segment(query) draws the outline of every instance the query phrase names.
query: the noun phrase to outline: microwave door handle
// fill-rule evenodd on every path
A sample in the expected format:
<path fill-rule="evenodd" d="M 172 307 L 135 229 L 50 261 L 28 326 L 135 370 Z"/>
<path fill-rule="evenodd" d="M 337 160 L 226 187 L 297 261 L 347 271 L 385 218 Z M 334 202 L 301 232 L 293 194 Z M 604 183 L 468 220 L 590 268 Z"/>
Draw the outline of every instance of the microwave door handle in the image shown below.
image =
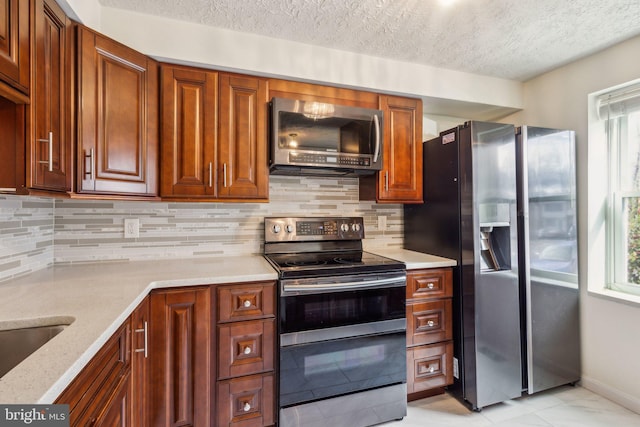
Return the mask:
<path fill-rule="evenodd" d="M 373 163 L 375 163 L 378 161 L 378 157 L 380 153 L 380 146 L 381 142 L 380 135 L 380 125 L 378 117 L 375 113 L 372 119 L 374 119 L 375 135 L 376 143 L 374 152 Z"/>

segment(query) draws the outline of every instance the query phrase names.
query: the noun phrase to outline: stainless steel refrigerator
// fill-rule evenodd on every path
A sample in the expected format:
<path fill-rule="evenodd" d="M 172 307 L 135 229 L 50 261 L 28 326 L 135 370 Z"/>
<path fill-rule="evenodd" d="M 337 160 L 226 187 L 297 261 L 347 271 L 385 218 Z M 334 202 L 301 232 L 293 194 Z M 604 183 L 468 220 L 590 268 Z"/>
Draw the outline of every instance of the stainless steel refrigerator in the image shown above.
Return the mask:
<path fill-rule="evenodd" d="M 514 125 L 472 121 L 443 133 L 437 138 L 424 143 L 424 203 L 420 205 L 404 205 L 404 248 L 456 259 L 458 264 L 454 269 L 453 321 L 454 331 L 454 384 L 449 390 L 476 409 L 520 396 L 522 391 L 521 368 L 520 299 L 517 264 L 516 149 Z"/>
<path fill-rule="evenodd" d="M 529 182 L 521 172 L 523 163 L 515 160 L 524 152 L 517 149 L 515 127 L 507 124 L 472 121 L 442 133 L 439 137 L 424 143 L 424 204 L 404 206 L 404 248 L 455 259 L 458 263 L 454 270 L 453 324 L 454 328 L 454 384 L 448 389 L 475 410 L 520 396 L 529 385 L 537 384 L 538 369 L 530 370 L 530 365 L 536 367 L 537 354 L 545 361 L 541 364 L 556 365 L 549 351 L 538 352 L 539 340 L 561 351 L 564 343 L 556 339 L 558 329 L 562 329 L 562 336 L 570 335 L 563 326 L 538 328 L 538 324 L 528 326 L 527 321 L 539 322 L 540 315 L 547 320 L 565 316 L 554 313 L 559 307 L 543 302 L 546 297 L 538 298 L 537 291 L 528 291 L 524 272 L 531 263 L 522 244 L 526 242 L 524 215 L 517 216 L 527 210 L 522 184 Z M 531 128 L 523 128 L 524 134 L 529 136 Z M 532 354 L 533 365 L 528 363 L 528 354 Z M 542 164 L 547 160 L 539 158 L 537 163 Z"/>
<path fill-rule="evenodd" d="M 530 394 L 565 384 L 577 382 L 580 378 L 580 345 L 576 190 L 575 135 L 573 131 L 524 126 L 517 131 L 518 211 L 519 241 L 519 273 L 522 305 L 523 357 L 525 369 L 523 373 L 523 387 Z"/>

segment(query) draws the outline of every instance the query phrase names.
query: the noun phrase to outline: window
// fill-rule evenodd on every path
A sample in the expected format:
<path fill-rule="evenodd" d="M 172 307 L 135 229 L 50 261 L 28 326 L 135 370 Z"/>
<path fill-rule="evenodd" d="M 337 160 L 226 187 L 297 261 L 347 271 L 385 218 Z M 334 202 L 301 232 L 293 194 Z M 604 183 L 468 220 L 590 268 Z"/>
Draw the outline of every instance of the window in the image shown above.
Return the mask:
<path fill-rule="evenodd" d="M 605 278 L 608 289 L 640 295 L 640 83 L 635 83 L 605 91 L 594 98 L 597 114 L 595 125 L 603 127 L 600 135 L 606 139 L 607 185 L 605 217 L 605 240 L 606 244 L 605 257 L 606 263 Z"/>

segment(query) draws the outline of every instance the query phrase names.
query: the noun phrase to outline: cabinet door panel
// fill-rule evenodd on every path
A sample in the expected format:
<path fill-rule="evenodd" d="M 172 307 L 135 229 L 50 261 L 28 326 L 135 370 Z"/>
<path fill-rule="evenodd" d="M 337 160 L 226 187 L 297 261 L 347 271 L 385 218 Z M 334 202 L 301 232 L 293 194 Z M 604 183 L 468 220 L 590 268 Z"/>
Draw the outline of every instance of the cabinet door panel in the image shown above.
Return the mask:
<path fill-rule="evenodd" d="M 222 378 L 259 373 L 274 369 L 273 344 L 275 340 L 275 331 L 273 319 L 260 321 L 248 321 L 225 324 L 219 327 L 218 332 L 219 349 L 218 378 Z"/>
<path fill-rule="evenodd" d="M 217 114 L 217 73 L 208 71 L 162 65 L 162 118 L 162 166 L 161 195 L 167 197 L 199 197 L 216 195 L 214 178 Z"/>
<path fill-rule="evenodd" d="M 452 297 L 452 270 L 449 268 L 441 268 L 439 269 L 434 269 L 416 270 L 408 272 L 407 277 L 407 299 L 420 299 L 435 298 Z"/>
<path fill-rule="evenodd" d="M 431 301 L 408 304 L 407 309 L 407 345 L 429 344 L 452 339 L 452 303 L 451 299 L 440 299 Z"/>
<path fill-rule="evenodd" d="M 219 111 L 220 117 L 218 175 L 218 195 L 222 198 L 257 199 L 266 199 L 268 195 L 267 138 L 267 105 L 268 87 L 265 79 L 250 77 L 220 74 L 220 104 Z"/>
<path fill-rule="evenodd" d="M 259 427 L 272 425 L 274 421 L 274 376 L 268 374 L 261 376 L 250 376 L 218 382 L 217 427 Z"/>
<path fill-rule="evenodd" d="M 364 200 L 374 199 L 383 203 L 423 203 L 422 159 L 422 101 L 418 99 L 404 98 L 384 95 L 379 98 L 380 108 L 384 113 L 384 129 L 383 168 L 377 175 L 377 180 L 373 177 L 366 177 L 360 180 L 360 197 Z"/>
<path fill-rule="evenodd" d="M 412 393 L 445 386 L 453 384 L 453 364 L 452 360 L 453 348 L 453 343 L 450 341 L 448 342 L 412 348 L 407 350 L 407 364 L 408 368 L 407 379 L 407 389 L 408 393 Z"/>
<path fill-rule="evenodd" d="M 28 94 L 29 86 L 30 70 L 29 63 L 30 59 L 29 24 L 29 10 L 30 2 L 23 0 L 0 0 L 0 79 L 6 81 L 23 92 Z"/>
<path fill-rule="evenodd" d="M 102 193 L 153 195 L 157 194 L 157 77 L 157 64 L 145 56 L 83 27 L 80 31 L 80 66 L 79 70 L 81 107 L 78 113 L 80 170 L 82 175 L 81 190 Z"/>
<path fill-rule="evenodd" d="M 34 82 L 32 102 L 34 128 L 30 145 L 31 151 L 30 161 L 31 173 L 29 187 L 68 192 L 71 188 L 71 158 L 70 99 L 69 84 L 70 72 L 69 53 L 67 48 L 71 35 L 69 21 L 64 12 L 54 0 L 37 0 L 35 4 L 35 53 Z"/>
<path fill-rule="evenodd" d="M 150 424 L 156 426 L 179 427 L 209 425 L 210 419 L 211 385 L 210 360 L 212 352 L 211 336 L 210 291 L 208 287 L 155 293 L 151 295 L 151 335 L 150 339 L 151 365 L 151 401 Z"/>

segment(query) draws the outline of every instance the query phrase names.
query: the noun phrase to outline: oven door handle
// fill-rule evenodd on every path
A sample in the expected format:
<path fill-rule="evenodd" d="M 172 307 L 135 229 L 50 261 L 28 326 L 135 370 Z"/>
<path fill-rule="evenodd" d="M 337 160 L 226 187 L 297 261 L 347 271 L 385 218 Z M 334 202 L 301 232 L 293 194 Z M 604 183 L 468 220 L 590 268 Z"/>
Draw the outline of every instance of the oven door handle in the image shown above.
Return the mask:
<path fill-rule="evenodd" d="M 283 295 L 292 292 L 316 292 L 339 291 L 359 289 L 373 289 L 381 287 L 387 287 L 390 285 L 401 286 L 405 286 L 406 276 L 398 276 L 396 277 L 373 280 L 346 282 L 341 282 L 330 284 L 323 283 L 293 284 L 283 284 Z"/>

